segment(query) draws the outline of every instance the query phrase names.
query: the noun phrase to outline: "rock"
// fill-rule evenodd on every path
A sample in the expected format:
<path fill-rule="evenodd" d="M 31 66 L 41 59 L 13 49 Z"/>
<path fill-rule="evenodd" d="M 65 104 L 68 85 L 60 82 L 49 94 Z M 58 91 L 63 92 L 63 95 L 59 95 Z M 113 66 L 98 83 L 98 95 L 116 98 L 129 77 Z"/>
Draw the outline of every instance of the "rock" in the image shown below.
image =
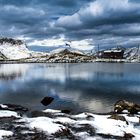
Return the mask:
<path fill-rule="evenodd" d="M 118 139 L 122 140 L 126 140 L 122 138 L 125 138 L 121 136 L 116 136 L 114 135 L 101 133 L 97 133 L 97 135 L 101 137 L 101 139 L 115 139 L 118 140 L 116 139 L 120 140 Z"/>
<path fill-rule="evenodd" d="M 69 113 L 72 111 L 68 110 L 61 110 L 61 113 L 71 114 Z"/>
<path fill-rule="evenodd" d="M 46 106 L 50 104 L 54 99 L 53 97 L 47 97 L 43 98 L 44 99 L 40 102 L 45 106 Z"/>
<path fill-rule="evenodd" d="M 132 102 L 127 101 L 123 100 L 120 100 L 116 102 L 114 106 L 114 111 L 118 113 L 122 113 L 122 111 L 126 110 L 131 114 L 137 114 L 140 110 L 140 106 Z"/>
<path fill-rule="evenodd" d="M 124 116 L 116 115 L 118 114 L 114 114 L 109 117 L 107 118 L 109 119 L 113 119 L 118 120 L 125 121 L 128 126 L 128 123 L 125 117 Z"/>
<path fill-rule="evenodd" d="M 69 126 L 72 130 L 74 133 L 86 132 L 91 136 L 95 136 L 96 134 L 96 129 L 92 126 L 89 124 L 80 124 L 79 127 Z"/>
<path fill-rule="evenodd" d="M 131 139 L 136 136 L 132 135 L 134 134 L 129 133 L 125 133 L 124 136 L 125 139 Z"/>
<path fill-rule="evenodd" d="M 50 113 L 48 113 L 40 111 L 32 111 L 31 113 L 31 117 L 48 117 L 53 118 L 54 116 Z"/>
<path fill-rule="evenodd" d="M 61 129 L 61 131 L 56 132 L 54 135 L 55 138 L 64 139 L 64 138 L 67 139 L 75 139 L 75 137 L 74 136 L 70 130 L 71 129 L 65 128 L 67 129 Z"/>

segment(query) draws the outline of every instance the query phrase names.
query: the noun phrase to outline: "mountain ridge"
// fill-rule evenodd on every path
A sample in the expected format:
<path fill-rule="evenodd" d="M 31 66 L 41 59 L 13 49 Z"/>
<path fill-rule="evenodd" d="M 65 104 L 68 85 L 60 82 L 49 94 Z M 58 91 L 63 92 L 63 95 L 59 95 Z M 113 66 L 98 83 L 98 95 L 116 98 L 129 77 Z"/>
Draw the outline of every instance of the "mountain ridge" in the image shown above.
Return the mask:
<path fill-rule="evenodd" d="M 7 61 L 24 62 L 45 62 L 70 63 L 89 62 L 112 62 L 140 62 L 140 48 L 138 47 L 136 47 L 124 49 L 124 52 L 123 59 L 110 59 L 112 58 L 106 59 L 102 59 L 98 57 L 98 53 L 100 52 L 92 52 L 88 53 L 71 47 L 67 47 L 59 48 L 53 50 L 48 53 L 44 52 L 40 52 L 30 51 L 25 43 L 21 40 L 14 39 L 10 38 L 0 38 L 0 61 Z M 113 48 L 104 50 L 105 51 L 114 51 L 115 49 L 118 50 L 118 48 Z"/>

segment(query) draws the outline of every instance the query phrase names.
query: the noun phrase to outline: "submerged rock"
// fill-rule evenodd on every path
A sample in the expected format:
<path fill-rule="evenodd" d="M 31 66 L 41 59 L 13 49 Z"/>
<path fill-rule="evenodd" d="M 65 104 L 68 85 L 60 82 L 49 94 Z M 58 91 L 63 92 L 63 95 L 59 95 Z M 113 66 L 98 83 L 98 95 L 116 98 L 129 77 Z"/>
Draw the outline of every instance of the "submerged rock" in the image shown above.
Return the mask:
<path fill-rule="evenodd" d="M 54 99 L 53 97 L 44 97 L 41 102 L 44 106 L 46 106 L 50 104 Z"/>
<path fill-rule="evenodd" d="M 114 106 L 114 111 L 118 113 L 122 113 L 125 109 L 126 110 L 131 114 L 137 114 L 140 110 L 140 105 L 135 104 L 135 103 L 123 100 L 120 100 L 116 102 Z"/>

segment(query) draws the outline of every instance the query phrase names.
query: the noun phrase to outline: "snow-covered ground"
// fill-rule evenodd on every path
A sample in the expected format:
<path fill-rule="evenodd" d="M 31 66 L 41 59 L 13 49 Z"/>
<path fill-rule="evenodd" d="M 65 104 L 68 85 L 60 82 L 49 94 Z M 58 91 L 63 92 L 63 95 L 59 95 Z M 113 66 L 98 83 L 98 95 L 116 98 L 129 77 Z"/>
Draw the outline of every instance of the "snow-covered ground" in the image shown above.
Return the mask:
<path fill-rule="evenodd" d="M 40 133 L 40 134 L 45 136 L 49 139 L 65 139 L 90 140 L 99 139 L 97 140 L 108 139 L 122 139 L 122 138 L 126 139 L 133 138 L 133 140 L 139 140 L 140 138 L 140 114 L 131 115 L 129 114 L 113 114 L 118 117 L 116 118 L 122 118 L 120 119 L 114 119 L 111 114 L 101 115 L 99 115 L 91 113 L 83 113 L 76 115 L 72 115 L 63 113 L 59 110 L 45 109 L 47 110 L 40 111 L 40 113 L 36 113 L 39 115 L 28 117 L 24 115 L 23 116 L 23 117 L 19 115 L 15 111 L 3 110 L 0 111 L 0 121 L 2 124 L 1 119 L 3 119 L 8 117 L 14 117 L 14 121 L 13 119 L 12 124 L 15 128 L 9 129 L 2 127 L 4 129 L 0 129 L 0 140 L 9 139 L 17 135 L 15 130 L 20 127 L 21 131 L 18 130 L 18 135 L 21 134 L 22 136 L 30 134 L 34 135 Z M 6 106 L 1 104 L 1 107 L 6 108 Z M 5 136 L 7 137 L 2 137 Z"/>

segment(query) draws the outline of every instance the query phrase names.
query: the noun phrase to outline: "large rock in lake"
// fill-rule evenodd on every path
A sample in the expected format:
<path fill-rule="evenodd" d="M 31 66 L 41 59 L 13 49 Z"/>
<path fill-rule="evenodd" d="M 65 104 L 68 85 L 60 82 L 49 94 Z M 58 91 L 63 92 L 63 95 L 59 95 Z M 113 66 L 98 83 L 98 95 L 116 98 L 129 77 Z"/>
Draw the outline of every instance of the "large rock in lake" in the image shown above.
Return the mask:
<path fill-rule="evenodd" d="M 46 106 L 50 104 L 54 99 L 53 97 L 44 97 L 41 102 L 44 106 Z"/>
<path fill-rule="evenodd" d="M 114 106 L 114 111 L 118 113 L 122 113 L 125 109 L 126 110 L 131 114 L 138 114 L 136 113 L 140 112 L 140 105 L 135 104 L 135 103 L 124 100 L 120 100 L 116 102 Z"/>

